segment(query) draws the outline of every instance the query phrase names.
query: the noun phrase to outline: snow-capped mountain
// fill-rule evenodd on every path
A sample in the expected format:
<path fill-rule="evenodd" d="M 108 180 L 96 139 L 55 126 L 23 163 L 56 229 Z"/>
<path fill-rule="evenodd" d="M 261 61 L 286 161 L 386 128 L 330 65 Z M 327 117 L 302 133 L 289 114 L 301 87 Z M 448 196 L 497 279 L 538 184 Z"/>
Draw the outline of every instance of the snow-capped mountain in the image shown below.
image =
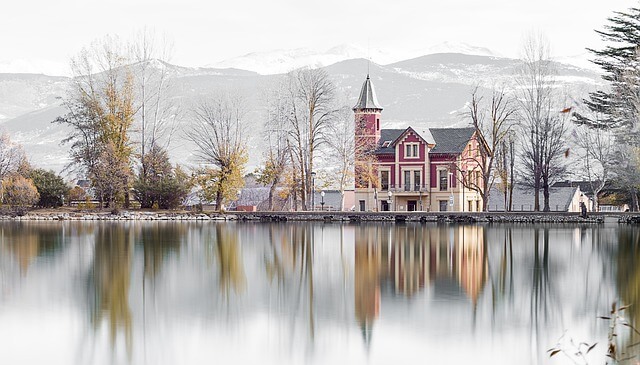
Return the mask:
<path fill-rule="evenodd" d="M 455 53 L 467 55 L 485 56 L 492 57 L 504 57 L 504 56 L 487 48 L 475 46 L 464 43 L 448 42 L 448 41 L 426 47 L 413 52 L 417 56 L 445 53 Z"/>
<path fill-rule="evenodd" d="M 348 104 L 355 101 L 368 71 L 376 88 L 378 99 L 384 108 L 382 119 L 383 128 L 411 126 L 421 131 L 431 127 L 463 126 L 468 122 L 461 115 L 474 87 L 481 84 L 481 92 L 488 92 L 488 87 L 514 84 L 513 78 L 519 64 L 517 60 L 500 57 L 481 49 L 475 51 L 487 55 L 473 55 L 457 53 L 437 53 L 385 64 L 368 61 L 366 57 L 353 57 L 363 53 L 362 49 L 340 46 L 321 53 L 324 67 L 337 86 L 340 100 Z M 0 74 L 0 126 L 10 132 L 14 139 L 24 145 L 34 165 L 61 170 L 68 158 L 68 146 L 61 146 L 60 142 L 68 132 L 64 126 L 50 122 L 65 112 L 58 97 L 64 96 L 68 78 L 25 74 Z M 264 94 L 275 86 L 282 74 L 261 74 L 256 71 L 263 64 L 260 57 L 245 58 L 245 62 L 255 62 L 252 71 L 241 67 L 239 63 L 217 64 L 226 68 L 199 68 L 185 67 L 154 61 L 149 66 L 166 70 L 174 90 L 174 98 L 181 108 L 188 111 L 196 101 L 219 91 L 232 91 L 244 97 L 253 146 L 262 146 L 261 129 L 264 112 Z M 586 92 L 591 91 L 601 82 L 598 74 L 590 70 L 564 64 L 557 64 L 557 84 L 575 100 L 580 100 Z M 284 72 L 304 64 L 310 60 L 318 60 L 318 53 L 300 50 L 292 53 L 271 52 L 269 57 L 280 62 L 277 66 Z M 173 137 L 171 153 L 176 162 L 193 164 L 197 162 L 189 152 L 193 150 L 180 132 Z M 250 165 L 256 166 L 260 161 L 262 148 L 251 148 Z M 189 128 L 190 114 L 186 113 L 178 130 L 184 131 Z"/>
<path fill-rule="evenodd" d="M 218 62 L 207 66 L 214 68 L 233 68 L 253 71 L 265 75 L 285 73 L 301 67 L 324 67 L 344 60 L 360 58 L 369 59 L 376 63 L 383 64 L 394 62 L 402 59 L 402 56 L 377 50 L 369 50 L 363 47 L 352 45 L 345 44 L 333 47 L 327 50 L 319 51 L 306 48 L 300 48 L 289 50 L 277 50 L 265 52 L 256 52 Z"/>

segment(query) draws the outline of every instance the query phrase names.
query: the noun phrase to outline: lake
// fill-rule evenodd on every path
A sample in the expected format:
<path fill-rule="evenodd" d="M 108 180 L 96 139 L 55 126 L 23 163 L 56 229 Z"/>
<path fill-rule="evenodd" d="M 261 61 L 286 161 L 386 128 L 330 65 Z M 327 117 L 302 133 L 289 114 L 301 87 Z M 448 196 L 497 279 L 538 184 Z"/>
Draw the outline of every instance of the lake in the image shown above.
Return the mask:
<path fill-rule="evenodd" d="M 596 317 L 608 316 L 613 302 L 632 305 L 622 313 L 633 326 L 640 322 L 640 230 L 634 226 L 604 225 L 486 225 L 402 224 L 151 222 L 7 222 L 0 224 L 0 364 L 203 364 L 207 363 L 294 364 L 388 364 L 392 363 L 469 364 L 570 364 L 571 342 L 599 343 L 588 355 L 589 363 L 604 363 L 610 321 Z M 616 329 L 619 353 L 640 354 L 639 336 L 622 326 Z M 550 359 L 547 350 L 558 344 L 566 350 Z"/>

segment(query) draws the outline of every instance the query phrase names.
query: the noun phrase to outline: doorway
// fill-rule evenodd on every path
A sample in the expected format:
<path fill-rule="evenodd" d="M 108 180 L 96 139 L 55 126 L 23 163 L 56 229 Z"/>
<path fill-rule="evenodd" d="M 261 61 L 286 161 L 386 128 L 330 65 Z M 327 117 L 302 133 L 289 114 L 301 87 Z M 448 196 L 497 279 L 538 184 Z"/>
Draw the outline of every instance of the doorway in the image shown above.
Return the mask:
<path fill-rule="evenodd" d="M 407 203 L 407 210 L 410 211 L 416 211 L 417 209 L 417 201 L 415 200 L 409 200 Z"/>

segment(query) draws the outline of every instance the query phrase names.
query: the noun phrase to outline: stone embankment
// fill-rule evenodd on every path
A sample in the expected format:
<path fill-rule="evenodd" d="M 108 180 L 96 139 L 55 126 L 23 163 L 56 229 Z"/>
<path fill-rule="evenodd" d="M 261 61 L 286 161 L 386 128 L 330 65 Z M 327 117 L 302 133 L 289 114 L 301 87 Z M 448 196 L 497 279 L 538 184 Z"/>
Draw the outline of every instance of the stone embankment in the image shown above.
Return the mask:
<path fill-rule="evenodd" d="M 237 216 L 233 214 L 220 214 L 216 213 L 212 214 L 149 212 L 125 211 L 116 214 L 105 212 L 92 212 L 54 213 L 30 212 L 24 215 L 10 214 L 12 213 L 0 215 L 0 220 L 31 221 L 129 221 L 209 221 L 213 220 L 218 221 L 236 220 Z"/>
<path fill-rule="evenodd" d="M 278 222 L 293 221 L 307 221 L 342 222 L 346 221 L 353 222 L 411 222 L 468 223 L 601 223 L 605 222 L 605 215 L 596 215 L 583 218 L 578 214 L 574 213 L 459 213 L 399 212 L 293 212 L 252 212 L 248 213 L 238 212 L 237 219 L 244 221 Z"/>
<path fill-rule="evenodd" d="M 24 214 L 17 214 L 9 212 L 0 212 L 0 220 L 35 221 L 237 221 L 277 222 L 298 221 L 344 222 L 391 222 L 400 223 L 407 222 L 466 223 L 586 223 L 590 224 L 607 223 L 640 224 L 640 215 L 631 213 L 621 214 L 590 213 L 585 219 L 576 213 L 506 213 L 502 212 L 488 213 L 473 213 L 399 212 L 238 212 L 216 213 L 168 212 L 121 211 L 117 213 L 103 212 L 81 212 L 31 211 Z"/>

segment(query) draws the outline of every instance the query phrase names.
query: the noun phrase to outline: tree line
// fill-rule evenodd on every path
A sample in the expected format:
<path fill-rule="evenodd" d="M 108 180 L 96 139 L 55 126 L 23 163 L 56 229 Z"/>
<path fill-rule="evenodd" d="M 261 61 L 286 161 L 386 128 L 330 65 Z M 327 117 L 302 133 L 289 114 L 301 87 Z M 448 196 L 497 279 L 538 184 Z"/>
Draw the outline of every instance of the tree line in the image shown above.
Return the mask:
<path fill-rule="evenodd" d="M 244 99 L 231 91 L 207 96 L 194 105 L 180 105 L 166 64 L 172 52 L 166 42 L 159 42 L 152 33 L 142 32 L 134 41 L 126 43 L 115 37 L 106 37 L 83 49 L 71 62 L 73 74 L 69 94 L 63 99 L 68 113 L 54 121 L 69 126 L 72 132 L 63 142 L 69 146 L 71 162 L 66 169 L 90 180 L 93 194 L 103 207 L 131 207 L 131 195 L 144 208 L 177 208 L 195 194 L 197 202 L 214 202 L 218 209 L 237 199 L 247 171 L 249 127 Z M 594 91 L 582 103 L 563 93 L 556 81 L 556 70 L 550 56 L 549 43 L 543 36 L 531 36 L 525 41 L 520 68 L 509 85 L 493 85 L 488 94 L 479 87 L 472 89 L 464 118 L 475 128 L 478 139 L 477 150 L 452 167 L 461 170 L 457 176 L 463 186 L 480 194 L 486 211 L 490 194 L 497 189 L 503 197 L 506 209 L 511 210 L 514 185 L 522 183 L 534 191 L 534 210 L 550 210 L 550 190 L 553 183 L 569 176 L 571 160 L 582 164 L 581 177 L 591 185 L 597 208 L 599 194 L 612 180 L 637 211 L 640 164 L 638 118 L 640 112 L 638 66 L 640 10 L 632 8 L 628 13 L 616 12 L 603 31 L 597 31 L 610 45 L 601 50 L 591 50 L 611 89 Z M 324 69 L 302 68 L 281 76 L 275 86 L 265 92 L 262 130 L 265 147 L 262 163 L 254 172 L 258 182 L 269 188 L 267 209 L 312 210 L 314 191 L 331 186 L 343 192 L 354 185 L 354 169 L 369 181 L 358 183 L 378 186 L 373 151 L 376 145 L 363 145 L 353 138 L 358 125 L 346 100 Z M 0 175 L 7 200 L 10 196 L 9 186 L 25 186 L 38 181 L 17 157 L 9 156 L 7 167 L 0 160 Z M 175 138 L 182 138 L 192 143 L 199 165 L 190 169 L 172 164 L 169 157 L 170 145 Z"/>

